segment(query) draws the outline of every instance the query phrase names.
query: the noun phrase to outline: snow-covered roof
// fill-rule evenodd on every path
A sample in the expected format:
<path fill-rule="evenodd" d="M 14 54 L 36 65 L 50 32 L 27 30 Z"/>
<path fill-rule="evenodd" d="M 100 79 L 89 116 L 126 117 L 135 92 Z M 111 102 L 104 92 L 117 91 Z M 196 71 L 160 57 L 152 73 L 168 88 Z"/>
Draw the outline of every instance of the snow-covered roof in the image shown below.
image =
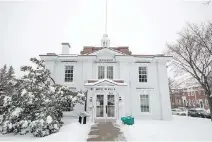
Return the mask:
<path fill-rule="evenodd" d="M 86 53 L 86 55 L 94 55 L 94 53 L 101 52 L 101 50 L 107 49 L 112 51 L 115 52 L 119 53 L 121 55 L 129 55 L 125 53 L 115 49 L 108 47 L 110 48 L 104 47 L 102 48 L 99 49 L 99 50 L 88 52 L 90 53 Z"/>
<path fill-rule="evenodd" d="M 58 54 L 59 58 L 61 55 L 61 57 L 66 56 L 64 57 L 68 56 L 73 57 L 77 57 L 79 55 L 75 54 Z"/>

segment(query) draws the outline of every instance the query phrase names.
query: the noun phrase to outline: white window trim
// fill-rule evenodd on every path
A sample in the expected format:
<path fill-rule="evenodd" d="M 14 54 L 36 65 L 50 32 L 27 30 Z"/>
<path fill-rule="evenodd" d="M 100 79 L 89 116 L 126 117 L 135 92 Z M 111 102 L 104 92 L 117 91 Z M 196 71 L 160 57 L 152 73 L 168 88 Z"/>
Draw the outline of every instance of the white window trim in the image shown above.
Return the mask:
<path fill-rule="evenodd" d="M 142 64 L 138 66 L 137 69 L 138 69 L 137 72 L 138 70 L 138 75 L 137 82 L 140 84 L 146 84 L 150 81 L 149 80 L 148 74 L 149 76 L 148 70 L 148 66 L 146 65 L 142 65 Z M 147 82 L 139 82 L 139 68 L 141 67 L 146 67 L 147 71 Z"/>
<path fill-rule="evenodd" d="M 114 67 L 112 66 L 108 66 L 106 67 L 106 71 L 105 71 L 107 76 L 106 77 L 107 79 L 111 79 L 107 77 L 111 75 L 107 73 L 109 73 L 108 70 L 109 68 L 107 67 L 113 67 L 111 68 L 112 70 L 112 76 L 111 74 L 112 78 L 113 81 L 114 77 Z"/>
<path fill-rule="evenodd" d="M 102 63 L 98 63 L 96 67 L 96 79 L 98 79 L 98 67 L 100 66 L 104 66 L 105 70 L 104 68 L 104 79 L 107 79 L 107 66 L 112 66 L 113 68 L 113 79 L 111 80 L 114 80 L 116 76 L 115 71 L 116 73 L 115 65 L 114 64 Z"/>
<path fill-rule="evenodd" d="M 140 93 L 140 91 L 138 97 L 139 95 L 139 111 L 140 115 L 151 115 L 152 114 L 151 109 L 151 100 L 150 93 Z M 142 95 L 148 95 L 149 101 L 149 112 L 141 112 L 141 107 L 140 109 L 141 105 L 141 100 L 140 96 Z"/>
<path fill-rule="evenodd" d="M 101 66 L 101 65 L 96 68 L 98 68 L 97 71 L 97 79 L 104 79 L 105 77 L 105 70 L 105 66 Z M 101 71 L 102 73 L 102 70 L 104 71 L 104 73 L 103 71 L 104 77 L 103 78 L 99 78 L 99 76 L 100 70 L 99 71 L 100 67 L 102 67 L 104 68 L 100 68 L 102 69 Z"/>
<path fill-rule="evenodd" d="M 62 76 L 63 84 L 67 85 L 65 84 L 69 85 L 74 84 L 75 80 L 75 65 L 73 64 L 64 64 L 63 67 L 63 74 Z M 65 70 L 66 66 L 73 66 L 73 81 L 71 82 L 65 82 Z"/>

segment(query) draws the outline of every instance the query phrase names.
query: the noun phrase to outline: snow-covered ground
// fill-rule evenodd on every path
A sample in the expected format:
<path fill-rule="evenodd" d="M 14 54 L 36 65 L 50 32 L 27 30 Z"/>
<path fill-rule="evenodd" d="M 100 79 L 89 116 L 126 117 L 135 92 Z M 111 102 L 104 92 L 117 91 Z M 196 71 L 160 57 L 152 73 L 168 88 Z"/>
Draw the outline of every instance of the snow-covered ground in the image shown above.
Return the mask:
<path fill-rule="evenodd" d="M 42 138 L 37 138 L 32 136 L 32 134 L 22 135 L 7 134 L 3 135 L 0 132 L 0 141 L 86 141 L 88 134 L 90 130 L 91 123 L 83 124 L 79 124 L 77 121 L 79 120 L 75 117 L 72 117 L 70 113 L 71 112 L 66 112 L 65 111 L 63 120 L 64 124 L 61 128 L 59 132 L 50 135 Z"/>
<path fill-rule="evenodd" d="M 128 142 L 129 141 L 149 141 L 147 140 L 154 141 L 212 141 L 212 123 L 209 119 L 199 118 L 195 118 L 184 116 L 173 116 L 173 120 L 171 121 L 148 120 L 135 120 L 135 124 L 131 126 L 129 126 L 121 124 L 121 128 Z"/>
<path fill-rule="evenodd" d="M 212 128 L 212 123 L 209 119 L 199 118 L 195 118 L 184 116 L 173 116 L 173 121 L 145 120 L 135 120 L 135 124 L 131 126 L 120 124 L 120 127 L 126 137 L 127 141 L 146 141 L 150 140 L 155 141 L 212 141 L 212 134 L 211 136 Z M 77 118 L 71 117 L 71 114 L 66 112 L 64 115 L 64 125 L 59 132 L 42 138 L 36 138 L 31 135 L 33 134 L 21 135 L 8 134 L 4 135 L 0 134 L 0 141 L 86 141 L 87 137 L 88 137 L 88 133 L 92 124 L 89 123 L 85 125 L 77 123 Z"/>

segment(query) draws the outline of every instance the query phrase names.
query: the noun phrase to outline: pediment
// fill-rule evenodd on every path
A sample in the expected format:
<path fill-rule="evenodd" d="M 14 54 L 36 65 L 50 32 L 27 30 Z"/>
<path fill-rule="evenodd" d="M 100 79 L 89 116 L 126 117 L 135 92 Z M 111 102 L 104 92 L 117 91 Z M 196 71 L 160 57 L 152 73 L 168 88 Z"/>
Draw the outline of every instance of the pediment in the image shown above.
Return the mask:
<path fill-rule="evenodd" d="M 107 56 L 114 57 L 116 55 L 125 55 L 125 54 L 118 51 L 114 49 L 110 48 L 104 48 L 102 49 L 97 51 L 90 54 L 88 55 L 95 55 L 101 57 L 109 57 Z"/>
<path fill-rule="evenodd" d="M 92 80 L 94 81 L 89 81 L 89 82 L 84 85 L 86 86 L 126 86 L 126 84 L 124 82 L 120 81 L 115 82 L 115 81 L 107 79 L 102 79 L 104 80 L 97 80 L 99 81 Z"/>
<path fill-rule="evenodd" d="M 115 53 L 112 52 L 107 50 L 102 51 L 104 52 L 99 52 L 97 55 L 97 59 L 100 60 L 114 60 L 115 56 Z"/>
<path fill-rule="evenodd" d="M 96 86 L 115 86 L 116 84 L 106 81 L 104 81 L 102 82 L 95 85 Z"/>

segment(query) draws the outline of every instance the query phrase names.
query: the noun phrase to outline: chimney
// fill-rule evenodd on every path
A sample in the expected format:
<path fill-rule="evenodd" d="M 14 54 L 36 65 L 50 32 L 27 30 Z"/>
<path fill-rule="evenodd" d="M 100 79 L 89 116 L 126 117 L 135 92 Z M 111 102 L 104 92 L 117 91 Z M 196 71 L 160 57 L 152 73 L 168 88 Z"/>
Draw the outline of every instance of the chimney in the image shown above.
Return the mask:
<path fill-rule="evenodd" d="M 62 54 L 69 54 L 69 52 L 70 44 L 68 43 L 62 43 Z"/>

